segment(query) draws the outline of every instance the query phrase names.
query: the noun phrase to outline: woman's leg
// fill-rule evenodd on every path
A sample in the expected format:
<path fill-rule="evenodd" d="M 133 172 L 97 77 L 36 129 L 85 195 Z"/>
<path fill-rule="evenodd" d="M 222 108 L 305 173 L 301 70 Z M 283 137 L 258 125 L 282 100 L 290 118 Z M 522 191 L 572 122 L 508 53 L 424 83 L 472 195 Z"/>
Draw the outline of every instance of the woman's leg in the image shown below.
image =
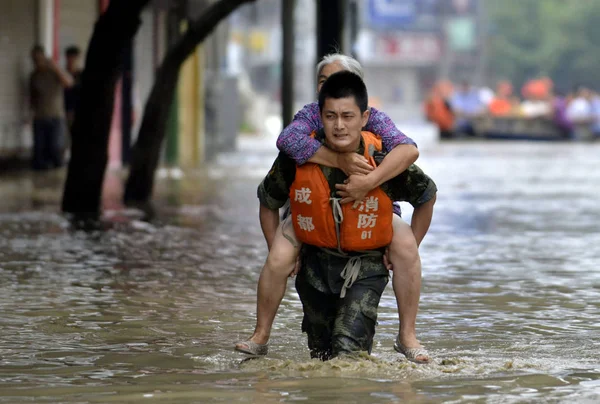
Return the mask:
<path fill-rule="evenodd" d="M 266 344 L 269 339 L 272 326 L 277 311 L 285 292 L 288 277 L 293 270 L 299 253 L 301 244 L 297 241 L 291 221 L 289 217 L 279 225 L 265 264 L 262 269 L 258 284 L 257 295 L 257 320 L 254 333 L 249 341 L 259 344 Z M 244 348 L 244 343 L 237 343 L 236 348 Z"/>
<path fill-rule="evenodd" d="M 420 298 L 421 280 L 421 263 L 417 244 L 410 226 L 399 217 L 394 215 L 393 223 L 394 235 L 389 248 L 389 259 L 393 267 L 393 276 L 392 283 L 397 302 L 400 323 L 399 328 L 399 341 L 405 348 L 417 348 L 421 346 L 416 337 L 416 320 Z M 428 358 L 422 355 L 415 359 L 425 362 Z"/>

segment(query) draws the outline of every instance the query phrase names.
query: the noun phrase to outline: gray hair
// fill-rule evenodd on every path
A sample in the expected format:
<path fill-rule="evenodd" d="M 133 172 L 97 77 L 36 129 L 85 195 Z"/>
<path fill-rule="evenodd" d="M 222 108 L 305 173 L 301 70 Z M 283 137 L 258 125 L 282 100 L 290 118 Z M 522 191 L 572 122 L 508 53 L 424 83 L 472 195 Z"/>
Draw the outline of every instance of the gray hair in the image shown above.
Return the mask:
<path fill-rule="evenodd" d="M 342 54 L 336 53 L 325 55 L 322 59 L 318 64 L 316 68 L 318 78 L 325 66 L 335 63 L 339 64 L 344 70 L 349 71 L 357 75 L 364 80 L 364 73 L 361 64 L 355 59 L 349 56 Z"/>

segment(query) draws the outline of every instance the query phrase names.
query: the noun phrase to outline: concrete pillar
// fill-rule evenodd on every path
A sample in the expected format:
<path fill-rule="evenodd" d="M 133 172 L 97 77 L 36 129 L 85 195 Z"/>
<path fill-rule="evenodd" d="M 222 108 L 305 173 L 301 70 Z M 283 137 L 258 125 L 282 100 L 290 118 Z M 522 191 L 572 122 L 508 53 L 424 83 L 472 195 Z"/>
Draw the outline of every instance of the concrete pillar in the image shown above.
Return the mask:
<path fill-rule="evenodd" d="M 198 78 L 199 67 L 198 48 L 184 63 L 181 67 L 178 88 L 178 109 L 179 129 L 178 134 L 180 146 L 178 160 L 179 166 L 187 168 L 196 167 L 198 163 L 198 151 L 199 147 L 198 136 L 198 115 L 199 107 Z"/>
<path fill-rule="evenodd" d="M 197 140 L 196 145 L 196 165 L 198 166 L 203 164 L 206 160 L 206 143 L 205 114 L 205 87 L 204 83 L 205 77 L 205 53 L 203 45 L 199 45 L 196 51 L 196 79 L 197 83 L 196 90 L 197 94 L 196 127 L 196 136 Z"/>
<path fill-rule="evenodd" d="M 47 56 L 52 56 L 54 59 L 55 43 L 56 38 L 55 33 L 58 21 L 55 18 L 57 12 L 55 3 L 58 0 L 38 0 L 37 13 L 38 20 L 37 23 L 37 42 L 44 47 Z"/>

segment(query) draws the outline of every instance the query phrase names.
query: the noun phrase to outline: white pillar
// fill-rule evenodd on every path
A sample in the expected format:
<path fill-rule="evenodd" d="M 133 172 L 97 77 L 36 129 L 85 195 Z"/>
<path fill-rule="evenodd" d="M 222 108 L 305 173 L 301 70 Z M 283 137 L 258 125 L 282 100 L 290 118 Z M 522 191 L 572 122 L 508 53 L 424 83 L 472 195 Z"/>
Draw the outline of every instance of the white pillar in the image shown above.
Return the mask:
<path fill-rule="evenodd" d="M 54 0 L 38 0 L 38 10 L 37 39 L 38 43 L 44 47 L 46 56 L 51 57 L 52 55 L 54 44 Z"/>

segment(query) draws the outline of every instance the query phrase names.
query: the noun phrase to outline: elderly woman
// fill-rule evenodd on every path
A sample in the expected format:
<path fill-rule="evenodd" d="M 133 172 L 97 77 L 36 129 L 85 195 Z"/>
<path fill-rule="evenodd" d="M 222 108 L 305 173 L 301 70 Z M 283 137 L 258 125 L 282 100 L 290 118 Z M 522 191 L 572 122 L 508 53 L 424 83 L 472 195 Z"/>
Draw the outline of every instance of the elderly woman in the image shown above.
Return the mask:
<path fill-rule="evenodd" d="M 399 131 L 388 116 L 374 108 L 370 108 L 370 117 L 364 129 L 381 136 L 384 148 L 387 154 L 380 165 L 374 169 L 364 157 L 356 153 L 337 153 L 325 147 L 309 134 L 322 128 L 318 103 L 307 104 L 295 117 L 293 121 L 279 136 L 277 143 L 279 149 L 301 165 L 308 162 L 341 169 L 349 176 L 345 184 L 338 185 L 338 191 L 343 203 L 363 200 L 368 192 L 403 172 L 417 159 L 419 154 L 414 141 Z M 429 363 L 429 355 L 417 340 L 415 327 L 421 288 L 421 266 L 418 248 L 430 225 L 430 220 L 414 216 L 410 227 L 401 219 L 399 206 L 395 205 L 394 234 L 386 259 L 391 265 L 394 274 L 392 283 L 397 302 L 400 322 L 399 331 L 394 346 L 397 351 L 404 354 L 409 360 L 419 363 Z M 257 307 L 257 322 L 255 332 L 249 340 L 236 344 L 236 350 L 249 354 L 262 355 L 267 353 L 271 328 L 279 304 L 283 296 L 271 296 L 268 292 L 262 293 L 259 285 L 259 297 Z M 287 235 L 280 227 L 275 235 L 265 234 L 270 250 L 270 258 L 279 264 L 288 262 L 291 272 L 295 265 L 300 249 L 295 237 Z M 340 54 L 333 54 L 324 57 L 317 67 L 318 92 L 329 76 L 339 71 L 348 70 L 364 78 L 361 64 L 353 58 Z M 268 221 L 279 221 L 279 217 L 261 210 L 261 223 Z M 286 243 L 279 239 L 287 236 L 290 242 Z M 263 270 L 268 270 L 269 264 Z"/>

